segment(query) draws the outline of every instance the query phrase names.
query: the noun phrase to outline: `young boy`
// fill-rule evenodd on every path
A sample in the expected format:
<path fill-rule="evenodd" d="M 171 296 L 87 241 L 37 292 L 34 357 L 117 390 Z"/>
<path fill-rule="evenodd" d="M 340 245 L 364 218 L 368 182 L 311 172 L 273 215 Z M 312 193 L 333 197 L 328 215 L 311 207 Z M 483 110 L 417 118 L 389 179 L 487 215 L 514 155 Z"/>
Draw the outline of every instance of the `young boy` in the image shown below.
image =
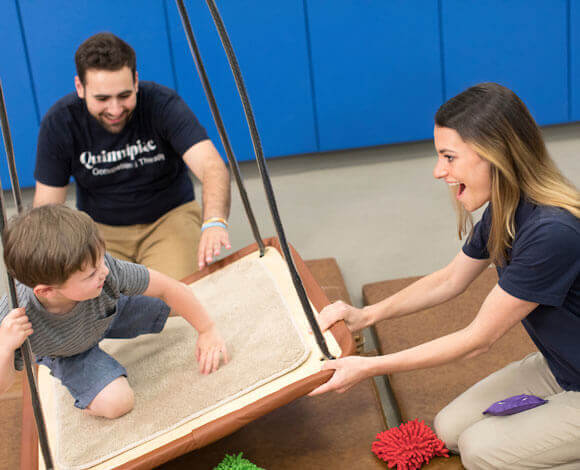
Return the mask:
<path fill-rule="evenodd" d="M 213 322 L 189 288 L 165 275 L 140 265 L 118 260 L 105 253 L 104 243 L 93 220 L 86 214 L 61 205 L 48 205 L 29 210 L 11 219 L 3 234 L 4 258 L 8 271 L 18 282 L 19 308 L 11 310 L 6 306 L 0 312 L 0 392 L 5 391 L 13 382 L 17 369 L 22 370 L 23 362 L 19 348 L 28 337 L 37 362 L 50 368 L 52 375 L 60 379 L 75 399 L 75 406 L 93 415 L 114 419 L 133 409 L 134 397 L 124 367 L 98 347 L 103 338 L 131 338 L 148 333 L 159 333 L 163 328 L 171 308 L 185 318 L 199 333 L 195 353 L 201 372 L 205 375 L 218 369 L 221 355 L 227 363 L 226 347 Z"/>

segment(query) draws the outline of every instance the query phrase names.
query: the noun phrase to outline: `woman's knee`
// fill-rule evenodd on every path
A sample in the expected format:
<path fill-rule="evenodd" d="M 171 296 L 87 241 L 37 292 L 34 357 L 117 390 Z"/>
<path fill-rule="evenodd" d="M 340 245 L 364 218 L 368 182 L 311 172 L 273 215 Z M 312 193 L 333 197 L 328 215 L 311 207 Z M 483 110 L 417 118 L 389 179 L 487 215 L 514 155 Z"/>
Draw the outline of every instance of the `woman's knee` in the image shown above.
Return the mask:
<path fill-rule="evenodd" d="M 448 405 L 440 411 L 435 417 L 433 425 L 436 435 L 443 441 L 448 449 L 454 452 L 458 452 L 458 442 L 460 433 L 462 430 L 458 424 L 457 416 Z"/>
<path fill-rule="evenodd" d="M 86 410 L 90 415 L 104 417 L 110 419 L 115 419 L 124 415 L 133 409 L 134 403 L 134 393 L 125 377 L 119 377 L 106 386 L 93 400 L 89 405 Z"/>
<path fill-rule="evenodd" d="M 496 454 L 495 441 L 493 436 L 486 435 L 474 429 L 470 428 L 461 434 L 458 444 L 461 460 L 464 467 L 469 470 L 489 470 L 503 467 L 497 465 L 498 461 Z"/>

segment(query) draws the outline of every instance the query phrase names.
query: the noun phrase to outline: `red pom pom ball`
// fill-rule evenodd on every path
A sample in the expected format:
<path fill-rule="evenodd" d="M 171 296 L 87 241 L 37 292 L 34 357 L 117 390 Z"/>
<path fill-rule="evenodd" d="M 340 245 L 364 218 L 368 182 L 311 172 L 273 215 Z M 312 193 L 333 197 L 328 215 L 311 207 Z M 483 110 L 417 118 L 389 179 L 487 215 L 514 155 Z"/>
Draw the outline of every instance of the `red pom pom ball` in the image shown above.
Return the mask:
<path fill-rule="evenodd" d="M 372 449 L 376 456 L 384 461 L 388 463 L 388 468 L 396 468 L 398 470 L 416 470 L 436 456 L 449 457 L 449 452 L 445 445 L 423 421 L 419 422 L 417 418 L 416 420 L 404 423 L 399 426 L 377 434 L 377 441 L 373 442 Z"/>

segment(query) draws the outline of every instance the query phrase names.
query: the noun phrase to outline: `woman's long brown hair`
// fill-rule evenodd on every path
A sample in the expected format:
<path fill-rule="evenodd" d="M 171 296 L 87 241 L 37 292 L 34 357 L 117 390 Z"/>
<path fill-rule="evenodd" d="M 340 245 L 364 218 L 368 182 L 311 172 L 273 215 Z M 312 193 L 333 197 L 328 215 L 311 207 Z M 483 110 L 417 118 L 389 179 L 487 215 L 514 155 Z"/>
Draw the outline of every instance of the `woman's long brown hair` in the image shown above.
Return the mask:
<path fill-rule="evenodd" d="M 481 156 L 491 164 L 491 225 L 487 248 L 491 259 L 497 265 L 503 265 L 507 259 L 507 249 L 511 247 L 515 233 L 515 212 L 522 197 L 539 205 L 561 207 L 580 219 L 580 194 L 574 185 L 563 176 L 548 153 L 539 128 L 526 107 L 516 94 L 507 88 L 495 83 L 483 83 L 469 88 L 442 105 L 435 115 L 435 125 L 453 129 Z M 459 202 L 456 206 L 458 217 L 458 236 L 467 233 L 470 223 L 470 215 Z"/>

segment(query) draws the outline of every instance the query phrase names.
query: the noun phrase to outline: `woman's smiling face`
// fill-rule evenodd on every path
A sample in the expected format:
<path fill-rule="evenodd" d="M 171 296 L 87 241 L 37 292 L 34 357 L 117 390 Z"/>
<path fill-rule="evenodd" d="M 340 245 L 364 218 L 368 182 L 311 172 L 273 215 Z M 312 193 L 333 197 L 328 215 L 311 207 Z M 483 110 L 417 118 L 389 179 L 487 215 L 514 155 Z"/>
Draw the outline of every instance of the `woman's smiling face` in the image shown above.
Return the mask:
<path fill-rule="evenodd" d="M 433 173 L 435 178 L 442 179 L 449 185 L 457 188 L 456 197 L 467 211 L 472 212 L 483 206 L 491 197 L 491 166 L 489 162 L 481 158 L 469 144 L 463 140 L 455 130 L 449 128 L 434 126 L 434 141 L 438 158 Z"/>

